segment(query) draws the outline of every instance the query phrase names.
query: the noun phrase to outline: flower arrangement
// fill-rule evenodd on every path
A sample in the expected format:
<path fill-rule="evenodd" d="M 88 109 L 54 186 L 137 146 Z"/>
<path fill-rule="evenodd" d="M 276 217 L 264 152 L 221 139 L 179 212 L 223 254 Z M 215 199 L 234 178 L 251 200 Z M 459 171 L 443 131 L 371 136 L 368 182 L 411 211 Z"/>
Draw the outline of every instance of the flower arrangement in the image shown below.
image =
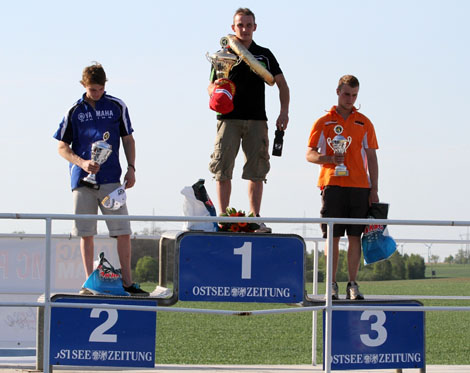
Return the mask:
<path fill-rule="evenodd" d="M 225 222 L 223 223 L 218 223 L 219 229 L 220 231 L 233 232 L 253 232 L 260 227 L 257 223 L 237 222 Z M 233 217 L 246 217 L 245 212 L 240 210 L 237 211 L 236 209 L 231 207 L 227 207 L 226 212 L 221 214 L 220 216 Z M 247 217 L 254 217 L 253 213 L 250 213 Z"/>

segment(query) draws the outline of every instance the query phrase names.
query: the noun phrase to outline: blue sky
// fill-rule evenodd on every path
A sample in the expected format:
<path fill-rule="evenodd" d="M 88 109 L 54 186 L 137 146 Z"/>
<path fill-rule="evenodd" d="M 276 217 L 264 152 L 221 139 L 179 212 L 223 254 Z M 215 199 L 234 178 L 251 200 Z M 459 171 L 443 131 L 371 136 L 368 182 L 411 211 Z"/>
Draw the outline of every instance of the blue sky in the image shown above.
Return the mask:
<path fill-rule="evenodd" d="M 319 217 L 320 196 L 316 186 L 318 167 L 305 161 L 307 139 L 312 123 L 336 102 L 335 88 L 339 76 L 349 73 L 359 77 L 361 88 L 357 103 L 375 125 L 380 147 L 378 154 L 380 171 L 379 194 L 382 201 L 390 203 L 390 219 L 468 220 L 468 162 L 469 119 L 466 110 L 469 100 L 470 32 L 467 17 L 470 12 L 470 3 L 466 1 L 292 1 L 246 1 L 242 3 L 213 1 L 185 2 L 131 1 L 25 1 L 1 2 L 0 27 L 2 38 L 0 69 L 2 128 L 0 145 L 3 161 L 2 212 L 71 213 L 72 203 L 66 162 L 57 153 L 57 142 L 52 137 L 64 113 L 84 92 L 79 82 L 83 67 L 94 61 L 102 62 L 108 75 L 107 92 L 125 100 L 129 108 L 137 144 L 137 186 L 127 193 L 130 213 L 136 215 L 182 215 L 182 188 L 204 177 L 208 191 L 215 203 L 215 184 L 207 168 L 215 134 L 215 114 L 209 110 L 206 90 L 210 67 L 204 53 L 219 50 L 219 39 L 229 33 L 234 10 L 240 6 L 250 7 L 255 13 L 258 28 L 254 35 L 255 42 L 271 49 L 279 61 L 291 90 L 290 122 L 285 137 L 283 157 L 273 157 L 263 200 L 262 215 L 273 217 Z M 466 228 L 410 228 L 390 227 L 392 235 L 402 238 L 460 238 Z M 243 160 L 240 154 L 234 174 L 231 206 L 247 210 L 246 181 L 240 179 Z M 279 108 L 277 88 L 267 87 L 267 111 L 272 141 Z M 2 233 L 16 230 L 41 231 L 43 225 L 35 222 L 2 221 Z M 70 222 L 54 223 L 54 233 L 70 232 Z M 303 227 L 287 225 L 281 230 L 300 233 Z M 460 248 L 443 246 L 441 258 Z M 306 230 L 312 235 L 318 235 L 318 227 L 313 226 Z M 148 225 L 139 222 L 133 227 L 137 231 Z M 418 249 L 427 252 L 423 244 Z"/>

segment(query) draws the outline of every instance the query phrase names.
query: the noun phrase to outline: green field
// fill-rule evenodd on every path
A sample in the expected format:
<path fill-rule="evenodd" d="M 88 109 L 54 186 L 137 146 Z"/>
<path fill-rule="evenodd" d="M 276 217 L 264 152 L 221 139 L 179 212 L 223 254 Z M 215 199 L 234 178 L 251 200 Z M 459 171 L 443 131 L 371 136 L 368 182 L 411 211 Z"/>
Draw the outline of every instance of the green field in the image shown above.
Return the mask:
<path fill-rule="evenodd" d="M 254 316 L 231 316 L 190 313 L 158 312 L 157 321 L 156 364 L 311 364 L 312 312 Z M 426 364 L 439 364 L 470 365 L 470 312 L 435 311 L 426 313 Z M 470 278 L 434 278 L 436 279 L 372 282 L 361 282 L 361 290 L 366 294 L 428 295 L 470 295 Z M 178 302 L 174 307 L 238 310 L 246 310 L 280 308 L 284 306 L 273 304 L 259 304 Z M 423 301 L 424 305 L 440 306 L 470 306 L 470 301 L 430 301 Z M 322 361 L 322 318 L 319 312 L 317 338 L 317 363 Z M 153 290 L 155 284 L 142 284 L 148 290 Z M 346 283 L 340 283 L 340 292 L 344 293 Z M 323 293 L 324 284 L 320 284 L 319 292 Z"/>
<path fill-rule="evenodd" d="M 470 264 L 465 265 L 461 264 L 451 264 L 439 263 L 437 264 L 427 264 L 426 267 L 425 277 L 444 278 L 467 277 L 470 277 Z M 432 276 L 432 271 L 434 271 L 436 275 Z"/>

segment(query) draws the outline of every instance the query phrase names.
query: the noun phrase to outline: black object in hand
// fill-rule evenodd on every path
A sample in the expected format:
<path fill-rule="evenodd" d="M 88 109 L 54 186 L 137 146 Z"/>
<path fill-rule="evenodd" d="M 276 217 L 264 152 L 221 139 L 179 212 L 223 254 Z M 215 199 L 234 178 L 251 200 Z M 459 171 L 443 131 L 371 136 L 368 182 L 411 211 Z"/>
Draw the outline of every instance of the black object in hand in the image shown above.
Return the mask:
<path fill-rule="evenodd" d="M 283 141 L 284 131 L 282 130 L 276 130 L 275 133 L 275 137 L 273 145 L 272 155 L 275 156 L 280 156 L 282 155 Z"/>

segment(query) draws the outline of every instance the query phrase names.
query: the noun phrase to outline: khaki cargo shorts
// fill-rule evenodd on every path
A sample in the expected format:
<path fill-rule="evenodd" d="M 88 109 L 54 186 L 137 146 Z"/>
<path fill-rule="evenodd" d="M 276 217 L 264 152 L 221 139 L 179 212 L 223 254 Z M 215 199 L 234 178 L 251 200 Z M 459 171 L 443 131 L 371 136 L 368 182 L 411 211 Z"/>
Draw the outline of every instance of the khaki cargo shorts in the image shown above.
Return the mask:
<path fill-rule="evenodd" d="M 245 163 L 243 169 L 242 178 L 247 180 L 256 181 L 262 181 L 266 180 L 266 176 L 270 169 L 269 157 L 269 143 L 267 122 L 263 120 L 247 120 L 227 119 L 217 121 L 217 134 L 215 142 L 215 149 L 211 156 L 211 161 L 209 165 L 209 169 L 215 176 L 216 181 L 231 180 L 236 157 L 238 153 L 241 143 L 245 158 Z"/>
<path fill-rule="evenodd" d="M 98 214 L 98 206 L 103 215 L 128 215 L 127 204 L 115 211 L 104 208 L 101 204 L 102 199 L 121 185 L 120 183 L 100 184 L 100 189 L 97 190 L 84 186 L 79 187 L 73 190 L 73 208 L 74 214 Z M 72 235 L 83 237 L 93 236 L 97 234 L 97 220 L 75 220 L 72 231 Z M 108 228 L 110 237 L 115 237 L 123 235 L 128 235 L 132 233 L 129 220 L 117 220 L 109 221 L 105 220 L 106 224 Z"/>

